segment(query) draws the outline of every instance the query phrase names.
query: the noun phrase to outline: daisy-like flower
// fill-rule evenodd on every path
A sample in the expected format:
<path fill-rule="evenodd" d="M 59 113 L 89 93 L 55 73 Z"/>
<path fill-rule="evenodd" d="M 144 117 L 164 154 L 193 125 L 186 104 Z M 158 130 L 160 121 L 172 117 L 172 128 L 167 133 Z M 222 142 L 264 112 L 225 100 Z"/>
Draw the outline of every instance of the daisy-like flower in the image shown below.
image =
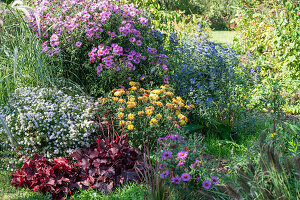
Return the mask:
<path fill-rule="evenodd" d="M 54 56 L 53 55 L 53 51 L 52 50 L 48 51 L 49 58 L 50 57 Z"/>
<path fill-rule="evenodd" d="M 162 66 L 163 70 L 167 70 L 167 65 L 163 64 Z"/>
<path fill-rule="evenodd" d="M 181 176 L 181 180 L 185 182 L 188 182 L 190 179 L 191 178 L 189 174 L 187 173 L 183 173 Z"/>
<path fill-rule="evenodd" d="M 196 160 L 196 165 L 199 167 L 203 166 L 202 165 L 202 161 L 198 160 Z"/>
<path fill-rule="evenodd" d="M 184 160 L 180 160 L 178 164 L 176 165 L 179 166 L 180 166 L 184 164 L 186 162 Z"/>
<path fill-rule="evenodd" d="M 162 153 L 162 157 L 163 159 L 167 159 L 172 157 L 172 153 L 169 149 L 168 151 L 166 151 Z"/>
<path fill-rule="evenodd" d="M 188 155 L 188 153 L 184 151 L 179 152 L 177 153 L 177 157 L 180 159 L 185 159 Z"/>
<path fill-rule="evenodd" d="M 169 171 L 167 170 L 165 171 L 159 175 L 161 176 L 159 177 L 163 178 L 167 177 L 169 175 Z"/>
<path fill-rule="evenodd" d="M 211 185 L 211 182 L 208 180 L 204 180 L 202 184 L 203 188 L 205 189 L 209 189 Z"/>
<path fill-rule="evenodd" d="M 212 183 L 215 185 L 219 184 L 218 183 L 218 178 L 216 176 L 212 176 L 211 179 Z"/>
<path fill-rule="evenodd" d="M 128 116 L 129 121 L 130 120 L 134 120 L 135 117 L 134 114 L 130 113 Z"/>
<path fill-rule="evenodd" d="M 145 76 L 141 76 L 140 79 L 141 81 L 145 80 Z"/>
<path fill-rule="evenodd" d="M 142 45 L 142 41 L 141 40 L 137 40 L 136 43 L 137 46 L 141 46 Z"/>
<path fill-rule="evenodd" d="M 168 76 L 164 78 L 164 83 L 168 83 L 169 81 L 169 80 Z"/>
<path fill-rule="evenodd" d="M 128 40 L 132 43 L 136 41 L 135 37 L 132 37 Z"/>
<path fill-rule="evenodd" d="M 172 177 L 172 179 L 171 183 L 174 184 L 179 185 L 181 181 L 180 177 L 178 176 L 174 177 Z"/>
<path fill-rule="evenodd" d="M 75 45 L 78 47 L 80 47 L 82 44 L 82 42 L 78 41 L 77 41 Z"/>

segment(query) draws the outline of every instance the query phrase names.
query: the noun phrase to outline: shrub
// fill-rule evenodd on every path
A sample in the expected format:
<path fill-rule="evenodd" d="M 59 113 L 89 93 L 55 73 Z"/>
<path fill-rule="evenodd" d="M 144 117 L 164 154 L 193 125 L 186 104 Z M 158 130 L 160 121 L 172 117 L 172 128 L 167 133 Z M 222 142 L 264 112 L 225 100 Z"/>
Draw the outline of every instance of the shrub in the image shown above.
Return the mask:
<path fill-rule="evenodd" d="M 75 165 L 80 167 L 81 170 L 79 176 L 81 177 L 81 181 L 78 183 L 80 187 L 85 189 L 92 188 L 97 190 L 100 192 L 104 192 L 108 193 L 112 192 L 113 188 L 130 180 L 133 181 L 138 181 L 138 178 L 134 168 L 135 165 L 141 164 L 140 159 L 141 153 L 135 148 L 130 146 L 126 139 L 128 139 L 127 135 L 120 135 L 122 136 L 110 137 L 106 137 L 102 139 L 97 140 L 97 145 L 92 145 L 86 149 L 81 149 L 75 152 L 71 155 L 77 162 Z"/>
<path fill-rule="evenodd" d="M 162 65 L 167 64 L 167 57 L 161 51 L 162 37 L 157 37 L 151 28 L 151 22 L 146 13 L 139 9 L 133 4 L 118 4 L 111 0 L 85 1 L 67 0 L 62 2 L 54 0 L 50 1 L 38 1 L 35 11 L 40 15 L 37 15 L 32 12 L 31 17 L 27 18 L 28 25 L 43 41 L 42 45 L 43 49 L 42 52 L 47 54 L 59 63 L 63 62 L 63 75 L 68 77 L 82 85 L 89 93 L 97 95 L 112 88 L 125 81 L 129 77 L 139 80 L 142 76 L 147 81 L 152 79 L 156 81 L 161 80 L 167 75 L 165 70 L 162 69 Z M 39 24 L 41 28 L 39 31 Z"/>
<path fill-rule="evenodd" d="M 287 101 L 287 105 L 295 105 L 299 104 L 299 99 L 297 93 L 299 93 L 299 79 L 300 75 L 299 66 L 300 53 L 299 48 L 300 41 L 299 39 L 300 25 L 299 11 L 300 9 L 298 1 L 283 1 L 279 0 L 262 2 L 257 0 L 253 1 L 246 0 L 240 2 L 237 14 L 238 25 L 236 29 L 242 33 L 238 35 L 234 41 L 234 46 L 240 54 L 250 54 L 256 61 L 255 65 L 260 65 L 261 69 L 259 74 L 262 82 L 269 78 L 275 78 L 280 81 L 280 85 Z"/>
<path fill-rule="evenodd" d="M 91 140 L 95 137 L 94 111 L 93 110 L 96 106 L 85 97 L 77 95 L 73 96 L 66 94 L 70 90 L 66 88 L 62 90 L 42 88 L 19 88 L 10 97 L 7 105 L 1 107 L 0 114 L 4 115 L 8 126 L 11 131 L 13 138 L 22 149 L 22 153 L 29 155 L 33 153 L 39 153 L 48 157 L 49 158 L 53 155 L 66 155 L 79 148 L 84 147 L 89 145 Z M 4 129 L 1 125 L 0 130 L 1 135 L 5 135 Z M 8 140 L 5 140 L 3 145 L 8 146 L 10 145 Z"/>
<path fill-rule="evenodd" d="M 179 66 L 173 76 L 175 84 L 176 93 L 191 101 L 198 106 L 199 114 L 202 118 L 211 124 L 216 125 L 220 124 L 232 126 L 236 124 L 247 108 L 248 101 L 247 97 L 249 94 L 250 87 L 253 82 L 252 76 L 256 76 L 256 72 L 249 72 L 243 65 L 239 65 L 239 60 L 234 50 L 230 49 L 229 46 L 225 47 L 209 42 L 206 38 L 205 34 L 196 38 L 189 38 L 186 40 L 180 42 L 175 34 L 170 34 L 170 41 L 169 50 L 174 52 L 169 65 L 174 65 Z M 201 25 L 197 28 L 201 30 Z"/>
<path fill-rule="evenodd" d="M 24 163 L 21 169 L 13 173 L 12 177 L 11 184 L 17 188 L 26 187 L 35 192 L 50 193 L 53 199 L 62 199 L 66 196 L 71 194 L 73 189 L 79 185 L 76 186 L 76 179 L 78 178 L 76 170 L 72 168 L 72 167 L 65 158 L 60 157 L 55 159 L 51 162 L 47 160 L 41 155 L 35 154 L 32 159 L 27 158 Z"/>
<path fill-rule="evenodd" d="M 195 105 L 187 105 L 183 99 L 179 96 L 175 97 L 172 88 L 168 85 L 162 85 L 159 89 L 149 90 L 138 87 L 141 85 L 137 82 L 130 82 L 129 84 L 131 87 L 127 89 L 123 88 L 112 90 L 107 99 L 102 99 L 105 103 L 105 109 L 112 112 L 115 117 L 117 122 L 122 132 L 128 134 L 131 142 L 141 148 L 144 143 L 153 145 L 153 144 L 159 136 L 165 136 L 172 128 L 186 125 L 188 121 L 185 113 L 193 108 Z"/>
<path fill-rule="evenodd" d="M 180 191 L 181 197 L 185 199 L 193 196 L 199 194 L 201 190 L 207 190 L 211 189 L 215 190 L 214 186 L 218 184 L 219 181 L 217 176 L 218 172 L 217 171 L 216 164 L 213 160 L 209 155 L 205 153 L 205 144 L 201 135 L 196 134 L 186 138 L 176 134 L 166 136 L 158 139 L 158 144 L 159 148 L 157 154 L 158 162 L 160 163 L 158 171 L 160 177 L 164 183 L 168 185 L 172 188 Z M 197 191 L 195 194 L 195 188 Z"/>

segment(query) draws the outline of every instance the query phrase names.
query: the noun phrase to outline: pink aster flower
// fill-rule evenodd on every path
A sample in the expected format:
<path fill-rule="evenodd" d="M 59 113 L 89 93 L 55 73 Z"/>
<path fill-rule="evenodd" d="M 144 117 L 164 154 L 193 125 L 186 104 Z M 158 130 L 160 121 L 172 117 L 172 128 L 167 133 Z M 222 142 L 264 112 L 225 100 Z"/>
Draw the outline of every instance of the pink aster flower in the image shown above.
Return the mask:
<path fill-rule="evenodd" d="M 166 151 L 162 153 L 162 157 L 163 159 L 167 159 L 172 157 L 172 153 L 169 149 L 168 151 Z"/>
<path fill-rule="evenodd" d="M 188 153 L 184 151 L 179 152 L 177 153 L 177 157 L 180 159 L 185 159 L 188 155 Z"/>
<path fill-rule="evenodd" d="M 80 47 L 82 44 L 82 42 L 78 41 L 77 41 L 75 45 L 78 47 Z"/>
<path fill-rule="evenodd" d="M 211 182 L 208 180 L 204 180 L 202 184 L 203 188 L 205 189 L 209 189 L 211 185 Z"/>
<path fill-rule="evenodd" d="M 169 175 L 169 171 L 168 170 L 164 171 L 164 172 L 160 174 L 160 176 L 162 179 L 168 176 Z"/>
<path fill-rule="evenodd" d="M 180 166 L 184 164 L 186 162 L 184 160 L 180 160 L 178 164 L 176 165 L 179 166 Z"/>
<path fill-rule="evenodd" d="M 180 177 L 178 176 L 174 177 L 172 177 L 172 179 L 171 183 L 174 184 L 179 185 L 181 181 Z"/>
<path fill-rule="evenodd" d="M 113 38 L 117 35 L 113 32 L 110 34 L 112 38 Z"/>
<path fill-rule="evenodd" d="M 163 64 L 162 66 L 163 70 L 167 70 L 167 65 Z"/>
<path fill-rule="evenodd" d="M 203 166 L 202 165 L 202 161 L 198 160 L 196 160 L 196 165 L 199 167 Z"/>
<path fill-rule="evenodd" d="M 183 173 L 181 176 L 181 180 L 185 182 L 188 182 L 190 179 L 191 178 L 189 174 L 187 173 Z"/>

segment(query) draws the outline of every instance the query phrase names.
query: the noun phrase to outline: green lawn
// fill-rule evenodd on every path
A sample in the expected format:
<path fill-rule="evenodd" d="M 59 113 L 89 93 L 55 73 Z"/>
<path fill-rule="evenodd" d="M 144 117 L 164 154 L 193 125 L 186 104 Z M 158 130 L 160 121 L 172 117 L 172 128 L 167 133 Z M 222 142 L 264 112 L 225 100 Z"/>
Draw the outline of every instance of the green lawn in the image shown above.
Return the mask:
<path fill-rule="evenodd" d="M 232 45 L 233 43 L 234 36 L 238 33 L 235 31 L 212 31 L 211 36 L 211 41 L 216 43 L 227 44 Z"/>

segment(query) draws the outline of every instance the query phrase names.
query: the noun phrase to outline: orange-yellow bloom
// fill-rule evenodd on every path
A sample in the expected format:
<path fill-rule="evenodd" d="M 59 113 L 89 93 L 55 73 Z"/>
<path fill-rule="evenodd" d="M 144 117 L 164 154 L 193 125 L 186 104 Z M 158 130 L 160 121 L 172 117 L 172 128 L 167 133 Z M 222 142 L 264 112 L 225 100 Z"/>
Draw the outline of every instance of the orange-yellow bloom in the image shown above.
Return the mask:
<path fill-rule="evenodd" d="M 134 120 L 135 117 L 133 113 L 132 115 L 131 112 L 128 116 L 129 121 L 130 120 Z"/>
<path fill-rule="evenodd" d="M 123 112 L 124 110 L 124 108 L 118 108 L 119 113 L 120 112 Z"/>
<path fill-rule="evenodd" d="M 154 125 L 158 124 L 158 121 L 154 118 L 153 117 L 150 121 L 150 125 Z"/>
<path fill-rule="evenodd" d="M 139 111 L 138 114 L 139 116 L 144 114 L 144 111 Z"/>
<path fill-rule="evenodd" d="M 133 130 L 134 129 L 134 125 L 131 124 L 127 126 L 128 131 L 129 130 Z"/>
<path fill-rule="evenodd" d="M 157 114 L 156 116 L 158 119 L 162 119 L 163 118 L 161 114 Z"/>
<path fill-rule="evenodd" d="M 125 124 L 125 122 L 126 121 L 123 120 L 119 121 L 119 125 L 122 126 L 126 125 Z"/>
<path fill-rule="evenodd" d="M 118 115 L 118 116 L 121 120 L 124 116 L 124 113 L 120 112 Z"/>

